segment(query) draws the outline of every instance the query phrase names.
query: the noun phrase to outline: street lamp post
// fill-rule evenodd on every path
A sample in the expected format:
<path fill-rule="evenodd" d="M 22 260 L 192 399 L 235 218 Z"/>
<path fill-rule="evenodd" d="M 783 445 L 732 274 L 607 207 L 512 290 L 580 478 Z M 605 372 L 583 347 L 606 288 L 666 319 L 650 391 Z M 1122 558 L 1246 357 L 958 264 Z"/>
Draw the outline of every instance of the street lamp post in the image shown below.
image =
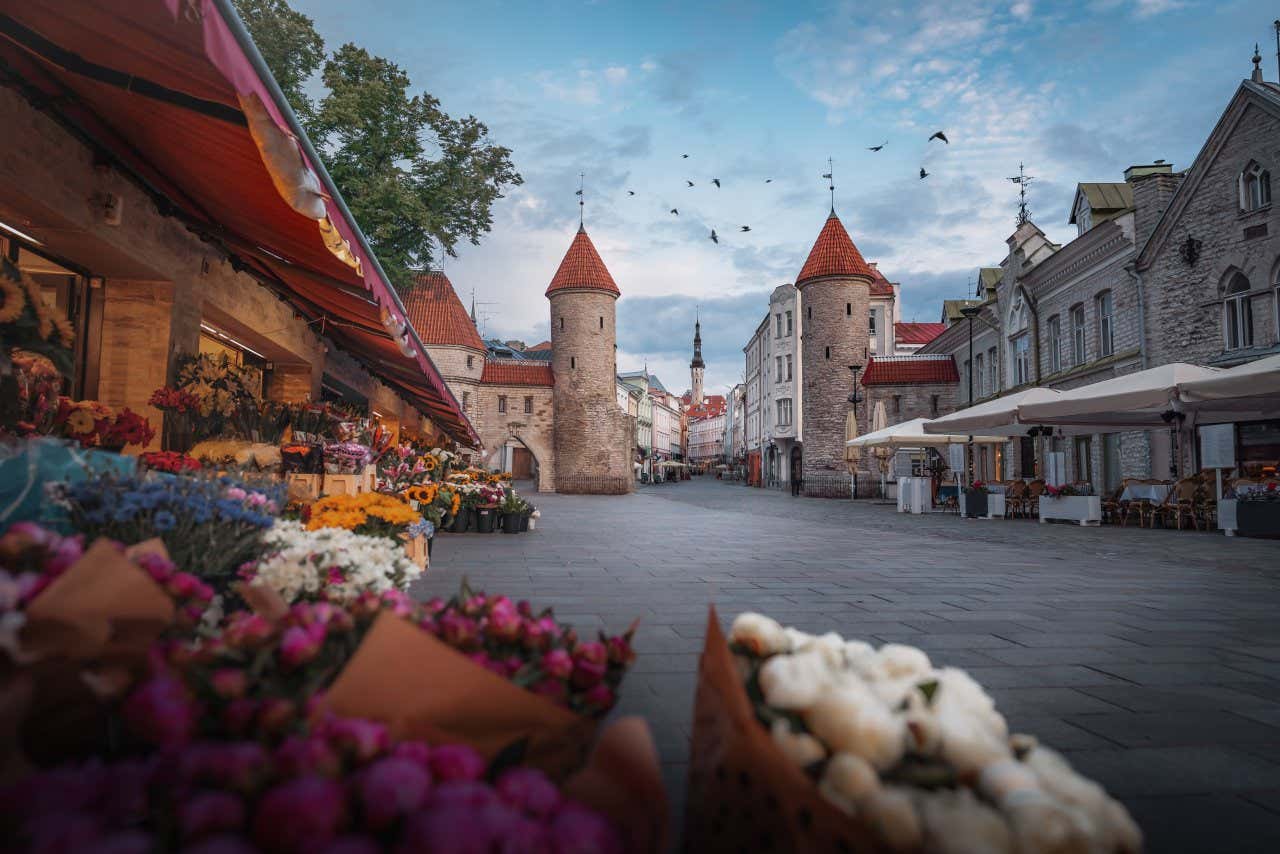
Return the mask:
<path fill-rule="evenodd" d="M 969 355 L 967 369 L 968 405 L 972 406 L 974 402 L 974 378 L 973 374 L 974 366 L 973 320 L 981 310 L 981 306 L 966 306 L 960 310 L 968 321 L 968 335 Z M 972 483 L 973 475 L 973 448 L 971 439 L 966 445 L 966 477 L 969 483 Z"/>
<path fill-rule="evenodd" d="M 862 399 L 859 394 L 858 387 L 858 374 L 863 366 L 856 364 L 848 366 L 852 373 L 853 377 L 853 390 L 847 399 L 852 406 L 852 412 L 856 425 L 857 413 L 857 405 Z M 851 499 L 857 499 L 857 468 L 855 464 L 851 472 L 852 478 L 852 492 Z"/>

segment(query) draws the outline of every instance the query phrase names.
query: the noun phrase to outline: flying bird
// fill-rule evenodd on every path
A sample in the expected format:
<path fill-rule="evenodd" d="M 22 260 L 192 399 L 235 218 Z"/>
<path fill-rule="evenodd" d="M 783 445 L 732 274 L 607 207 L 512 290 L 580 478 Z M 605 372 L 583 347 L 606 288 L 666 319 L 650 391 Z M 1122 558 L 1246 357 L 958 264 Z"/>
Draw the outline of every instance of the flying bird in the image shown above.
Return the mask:
<path fill-rule="evenodd" d="M 879 145 L 868 147 L 867 151 L 878 152 L 884 148 L 887 144 L 887 140 Z"/>
<path fill-rule="evenodd" d="M 832 179 L 832 173 L 828 172 L 830 173 L 823 173 L 821 177 L 828 179 Z"/>
<path fill-rule="evenodd" d="M 936 139 L 943 141 L 945 144 L 949 144 L 949 141 L 945 134 L 941 131 L 937 131 L 929 137 L 929 141 Z"/>
<path fill-rule="evenodd" d="M 687 180 L 686 179 L 687 186 L 690 188 L 695 187 L 694 182 Z"/>
<path fill-rule="evenodd" d="M 712 182 L 717 188 L 721 188 L 721 183 L 719 179 L 718 178 L 714 178 L 713 177 Z"/>
<path fill-rule="evenodd" d="M 765 181 L 766 185 L 768 183 L 771 183 L 773 179 L 771 178 L 767 178 Z"/>
<path fill-rule="evenodd" d="M 635 192 L 631 190 L 628 190 L 627 192 L 629 196 L 634 196 L 635 194 Z"/>
<path fill-rule="evenodd" d="M 576 191 L 575 190 L 575 195 L 578 196 L 583 196 L 583 191 L 584 190 L 580 189 Z"/>
<path fill-rule="evenodd" d="M 716 232 L 713 228 L 710 235 L 711 242 L 718 244 L 719 240 Z"/>
<path fill-rule="evenodd" d="M 752 227 L 744 225 L 740 227 L 740 231 L 743 232 L 750 232 Z"/>
<path fill-rule="evenodd" d="M 919 173 L 919 178 L 924 179 L 930 174 L 924 169 L 926 168 L 921 167 Z"/>
<path fill-rule="evenodd" d="M 691 155 L 687 154 L 683 154 L 681 155 L 682 159 L 687 159 Z"/>
<path fill-rule="evenodd" d="M 674 208 L 673 207 L 670 211 L 671 214 L 675 215 L 679 215 L 678 209 Z"/>

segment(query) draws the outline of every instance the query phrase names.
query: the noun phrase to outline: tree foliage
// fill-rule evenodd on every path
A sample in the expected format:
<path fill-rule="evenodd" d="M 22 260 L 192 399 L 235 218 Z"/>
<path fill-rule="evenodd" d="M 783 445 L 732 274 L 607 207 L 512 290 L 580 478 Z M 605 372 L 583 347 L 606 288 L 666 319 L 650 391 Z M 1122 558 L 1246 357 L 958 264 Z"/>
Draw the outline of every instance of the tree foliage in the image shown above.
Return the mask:
<path fill-rule="evenodd" d="M 492 207 L 506 186 L 523 183 L 512 162 L 510 149 L 490 143 L 487 126 L 470 115 L 458 120 L 448 115 L 430 93 L 411 94 L 411 79 L 399 65 L 348 42 L 324 60 L 321 78 L 325 93 L 313 104 L 302 88 L 319 67 L 324 45 L 311 20 L 289 8 L 285 0 L 236 0 L 237 6 L 266 61 L 325 160 L 326 166 L 394 285 L 405 288 L 415 271 L 432 263 L 439 249 L 451 256 L 462 239 L 476 245 L 492 225 Z"/>

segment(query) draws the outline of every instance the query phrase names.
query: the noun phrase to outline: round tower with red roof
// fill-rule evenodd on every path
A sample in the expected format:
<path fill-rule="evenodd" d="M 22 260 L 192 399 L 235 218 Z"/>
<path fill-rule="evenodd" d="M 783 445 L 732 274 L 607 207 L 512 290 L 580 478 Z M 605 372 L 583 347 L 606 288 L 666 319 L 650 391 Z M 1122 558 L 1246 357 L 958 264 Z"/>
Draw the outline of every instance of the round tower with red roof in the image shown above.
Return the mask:
<path fill-rule="evenodd" d="M 854 388 L 850 365 L 866 366 L 868 356 L 870 291 L 876 275 L 859 252 L 833 208 L 796 280 L 803 313 L 802 353 L 804 446 L 803 473 L 807 492 L 821 491 L 830 481 L 848 472 L 845 460 L 845 422 L 851 407 L 848 398 Z M 865 422 L 865 413 L 859 411 L 859 422 Z"/>
<path fill-rule="evenodd" d="M 554 377 L 554 404 L 555 488 L 558 493 L 617 493 L 630 491 L 635 486 L 631 468 L 630 419 L 618 408 L 616 394 L 616 303 L 621 293 L 585 230 L 581 225 L 545 293 L 550 303 L 552 366 Z"/>

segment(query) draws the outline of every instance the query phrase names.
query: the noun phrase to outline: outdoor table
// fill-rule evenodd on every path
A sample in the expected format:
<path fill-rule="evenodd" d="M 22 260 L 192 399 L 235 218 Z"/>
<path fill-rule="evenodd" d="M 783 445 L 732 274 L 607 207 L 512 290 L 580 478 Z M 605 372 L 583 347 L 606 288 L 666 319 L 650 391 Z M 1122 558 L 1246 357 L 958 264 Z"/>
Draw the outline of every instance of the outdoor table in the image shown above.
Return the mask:
<path fill-rule="evenodd" d="M 1126 486 L 1120 496 L 1119 501 L 1125 501 L 1144 500 L 1158 504 L 1163 502 L 1172 488 L 1172 484 L 1168 483 L 1134 483 Z"/>

